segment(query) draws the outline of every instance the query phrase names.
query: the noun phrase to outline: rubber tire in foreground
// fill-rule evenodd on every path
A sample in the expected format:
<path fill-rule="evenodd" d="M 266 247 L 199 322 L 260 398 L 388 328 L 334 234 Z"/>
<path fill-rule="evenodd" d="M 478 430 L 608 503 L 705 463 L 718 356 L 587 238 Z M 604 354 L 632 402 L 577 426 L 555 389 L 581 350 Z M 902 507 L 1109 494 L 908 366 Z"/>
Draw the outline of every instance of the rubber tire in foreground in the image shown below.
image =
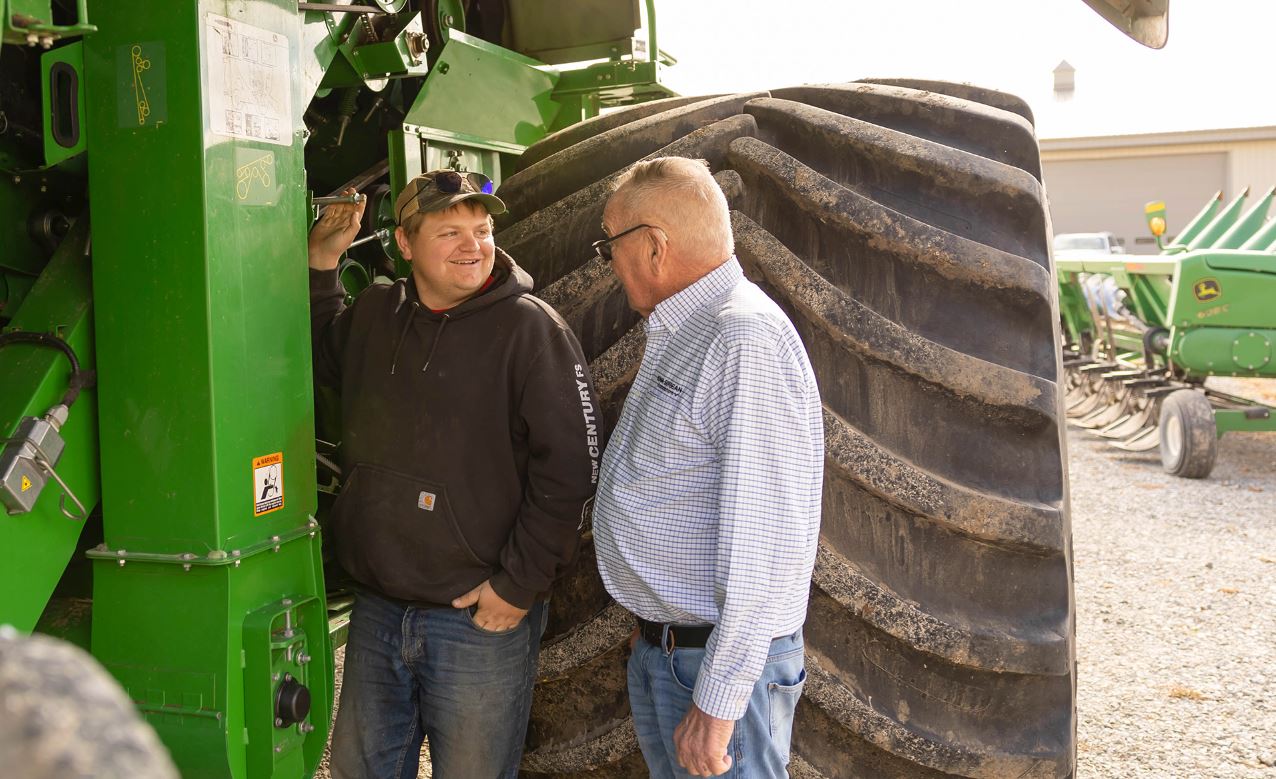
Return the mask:
<path fill-rule="evenodd" d="M 5 776 L 20 776 L 29 779 L 178 779 L 178 773 L 156 733 L 141 717 L 124 690 L 90 654 L 73 645 L 42 634 L 20 635 L 5 625 L 0 627 L 0 761 Z"/>
<path fill-rule="evenodd" d="M 1058 320 L 1038 148 L 1021 100 L 971 87 L 900 81 L 805 87 L 648 105 L 573 127 L 527 151 L 527 164 L 498 190 L 511 211 L 499 221 L 497 241 L 535 276 L 539 293 L 573 324 L 590 361 L 611 430 L 643 354 L 643 330 L 610 269 L 591 255 L 604 204 L 617 174 L 635 160 L 667 154 L 706 159 L 729 199 L 737 254 L 747 274 L 788 312 L 810 353 L 824 401 L 826 467 L 821 538 L 805 630 L 808 679 L 794 725 L 792 774 L 799 777 L 1065 777 L 1074 773 L 1075 689 L 1070 537 L 1059 387 Z M 523 768 L 527 776 L 646 777 L 624 694 L 630 618 L 603 591 L 588 542 L 579 565 L 557 588 L 543 652 Z"/>
<path fill-rule="evenodd" d="M 1160 452 L 1163 468 L 1167 473 L 1184 478 L 1207 478 L 1212 471 L 1217 457 L 1218 437 L 1213 408 L 1204 392 L 1188 389 L 1171 392 L 1162 403 L 1159 420 Z"/>

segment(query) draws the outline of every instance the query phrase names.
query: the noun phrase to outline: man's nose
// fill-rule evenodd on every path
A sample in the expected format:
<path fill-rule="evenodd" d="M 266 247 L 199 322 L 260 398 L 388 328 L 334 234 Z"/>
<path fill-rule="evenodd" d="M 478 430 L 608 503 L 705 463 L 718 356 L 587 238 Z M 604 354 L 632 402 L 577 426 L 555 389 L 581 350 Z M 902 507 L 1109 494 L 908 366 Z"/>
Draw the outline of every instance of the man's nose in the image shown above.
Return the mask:
<path fill-rule="evenodd" d="M 461 248 L 466 251 L 477 251 L 480 246 L 480 242 L 477 236 L 472 233 L 467 235 L 466 235 Z"/>

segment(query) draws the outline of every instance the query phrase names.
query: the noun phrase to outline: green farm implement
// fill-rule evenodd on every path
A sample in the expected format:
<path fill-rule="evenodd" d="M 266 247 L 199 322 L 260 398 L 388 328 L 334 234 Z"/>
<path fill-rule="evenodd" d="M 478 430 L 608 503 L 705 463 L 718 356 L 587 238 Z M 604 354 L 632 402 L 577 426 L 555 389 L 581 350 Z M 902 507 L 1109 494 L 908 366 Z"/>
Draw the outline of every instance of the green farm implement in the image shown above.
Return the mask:
<path fill-rule="evenodd" d="M 1266 219 L 1276 187 L 1247 208 L 1248 188 L 1226 204 L 1216 194 L 1156 257 L 1101 256 L 1057 260 L 1062 321 L 1067 413 L 1070 423 L 1107 440 L 1120 449 L 1137 452 L 1159 448 L 1164 469 L 1176 475 L 1194 478 L 1207 477 L 1215 462 L 1218 438 L 1230 431 L 1276 431 L 1276 420 L 1270 407 L 1205 386 L 1210 377 L 1276 378 L 1273 349 L 1276 333 L 1276 220 Z M 1160 243 L 1166 228 L 1164 203 L 1150 203 L 1147 208 L 1149 226 Z"/>
<path fill-rule="evenodd" d="M 642 352 L 643 330 L 612 273 L 589 253 L 612 180 L 636 159 L 671 154 L 706 159 L 730 202 L 739 261 L 788 312 L 805 341 L 823 393 L 827 447 L 823 529 L 806 633 L 809 678 L 795 727 L 794 772 L 807 775 L 1071 777 L 1075 758 L 1075 654 L 1056 286 L 1032 110 L 1019 98 L 967 85 L 893 78 L 705 97 L 675 97 L 660 81 L 673 59 L 657 46 L 654 0 L 0 0 L 0 503 L 0 544 L 11 557 L 0 570 L 0 625 L 52 635 L 90 650 L 164 744 L 183 777 L 308 777 L 317 770 L 330 730 L 336 662 L 353 598 L 323 541 L 326 511 L 342 483 L 334 399 L 313 389 L 307 304 L 306 235 L 318 210 L 351 186 L 370 199 L 360 237 L 340 267 L 348 294 L 408 271 L 393 242 L 393 198 L 415 173 L 441 167 L 489 174 L 510 211 L 498 221 L 497 242 L 536 278 L 537 292 L 572 324 L 590 360 L 607 423 L 615 422 Z M 554 593 L 522 768 L 527 777 L 645 777 L 624 689 L 629 618 L 601 586 L 587 527 L 580 559 Z M 1164 277 L 1130 275 L 1131 291 L 1166 309 L 1147 347 L 1170 371 L 1224 355 L 1268 372 L 1267 336 L 1234 288 L 1268 280 L 1265 252 L 1192 250 Z M 1099 316 L 1073 334 L 1069 380 L 1115 393 L 1106 376 L 1142 352 L 1142 332 Z M 25 742 L 106 748 L 72 723 L 51 734 L 41 722 L 0 717 L 0 763 L 10 772 Z M 1101 14 L 1147 45 L 1165 43 L 1166 1 L 1086 0 Z M 1214 297 L 1180 312 L 1170 288 Z M 1216 424 L 1250 424 L 1250 406 Z M 1202 340 L 1184 329 L 1210 317 Z"/>

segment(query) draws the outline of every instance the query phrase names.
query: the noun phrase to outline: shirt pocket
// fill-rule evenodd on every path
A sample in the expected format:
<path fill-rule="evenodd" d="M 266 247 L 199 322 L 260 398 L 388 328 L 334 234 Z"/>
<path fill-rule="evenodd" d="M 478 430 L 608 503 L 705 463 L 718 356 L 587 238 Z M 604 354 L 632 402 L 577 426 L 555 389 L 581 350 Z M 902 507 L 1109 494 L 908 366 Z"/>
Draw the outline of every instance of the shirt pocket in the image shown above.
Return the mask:
<path fill-rule="evenodd" d="M 717 452 L 704 429 L 692 418 L 690 398 L 683 396 L 673 397 L 655 387 L 643 402 L 635 424 L 631 441 L 626 443 L 632 464 L 644 475 L 661 475 L 673 472 L 689 471 L 717 461 Z"/>

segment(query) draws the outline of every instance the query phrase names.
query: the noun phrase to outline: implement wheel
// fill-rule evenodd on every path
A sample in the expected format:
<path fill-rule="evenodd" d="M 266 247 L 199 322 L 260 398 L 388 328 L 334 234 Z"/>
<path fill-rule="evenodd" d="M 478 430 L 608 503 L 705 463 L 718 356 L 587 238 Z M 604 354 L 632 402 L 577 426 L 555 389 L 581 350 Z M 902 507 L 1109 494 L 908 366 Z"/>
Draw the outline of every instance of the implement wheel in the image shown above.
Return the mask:
<path fill-rule="evenodd" d="M 1183 389 L 1169 394 L 1163 402 L 1160 413 L 1160 453 L 1164 470 L 1176 476 L 1187 478 L 1206 478 L 1211 473 L 1217 457 L 1218 437 L 1213 408 L 1204 393 L 1195 390 Z"/>
<path fill-rule="evenodd" d="M 804 777 L 1065 777 L 1073 775 L 1075 746 L 1073 608 L 1058 356 L 1059 331 L 1038 149 L 1026 105 L 1006 95 L 938 82 L 817 86 L 648 104 L 576 125 L 532 147 L 499 191 L 511 212 L 498 220 L 498 242 L 535 276 L 539 293 L 572 324 L 592 365 L 609 430 L 613 428 L 643 352 L 643 331 L 609 266 L 591 257 L 613 178 L 636 159 L 670 155 L 707 159 L 731 206 L 737 254 L 747 274 L 788 312 L 809 351 L 823 397 L 826 457 L 821 538 L 805 629 L 808 679 L 794 725 L 792 774 Z M 627 643 L 633 622 L 603 591 L 588 541 L 579 566 L 557 588 L 541 661 L 523 771 L 527 776 L 645 777 L 625 694 Z"/>

